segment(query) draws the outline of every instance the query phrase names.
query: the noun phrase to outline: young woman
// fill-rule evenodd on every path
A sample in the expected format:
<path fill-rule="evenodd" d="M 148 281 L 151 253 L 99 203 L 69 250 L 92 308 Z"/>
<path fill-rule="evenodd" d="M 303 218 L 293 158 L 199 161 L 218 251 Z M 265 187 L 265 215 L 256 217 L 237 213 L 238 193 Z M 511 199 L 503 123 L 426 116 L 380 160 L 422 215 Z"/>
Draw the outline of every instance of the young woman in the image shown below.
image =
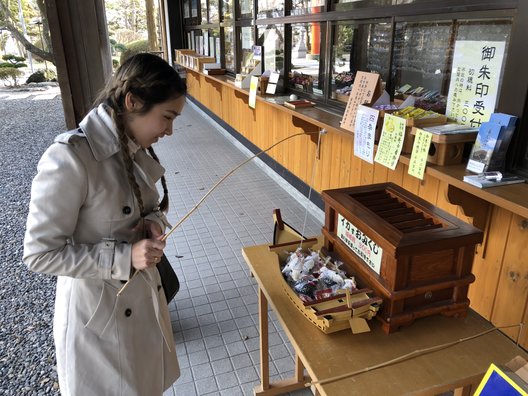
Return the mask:
<path fill-rule="evenodd" d="M 187 88 L 174 69 L 158 56 L 141 54 L 128 59 L 118 70 L 98 99 L 98 105 L 83 119 L 78 130 L 60 134 L 41 158 L 33 184 L 24 245 L 24 259 L 30 270 L 58 276 L 55 302 L 54 335 L 60 388 L 63 395 L 127 395 L 161 395 L 180 375 L 167 303 L 156 266 L 166 244 L 159 239 L 168 224 L 164 215 L 168 202 L 164 173 L 151 146 L 164 136 L 172 134 L 173 121 L 181 113 Z M 155 184 L 161 177 L 165 195 L 160 204 Z M 121 295 L 116 294 L 136 270 L 140 270 Z"/>

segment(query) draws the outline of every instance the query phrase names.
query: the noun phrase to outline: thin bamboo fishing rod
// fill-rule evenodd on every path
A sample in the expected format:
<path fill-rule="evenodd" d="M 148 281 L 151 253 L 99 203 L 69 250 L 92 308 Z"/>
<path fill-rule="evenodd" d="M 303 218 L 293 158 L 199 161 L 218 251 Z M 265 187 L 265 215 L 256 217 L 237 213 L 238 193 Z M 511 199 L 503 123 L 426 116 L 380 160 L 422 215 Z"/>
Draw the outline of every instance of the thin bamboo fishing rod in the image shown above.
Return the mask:
<path fill-rule="evenodd" d="M 305 387 L 310 387 L 313 385 L 322 385 L 333 382 L 356 376 L 360 374 L 379 369 L 430 353 L 438 351 L 482 336 L 497 330 L 519 327 L 520 329 L 519 336 L 523 327 L 523 323 L 520 324 L 507 326 L 495 327 L 473 335 L 450 342 L 426 348 L 416 350 L 387 361 L 368 367 L 340 375 L 320 380 L 313 381 L 305 383 Z M 516 343 L 518 344 L 519 337 Z"/>
<path fill-rule="evenodd" d="M 161 241 L 166 241 L 169 236 L 194 212 L 215 189 L 226 179 L 237 170 L 250 161 L 285 141 L 297 136 L 305 135 L 309 134 L 322 133 L 319 131 L 317 132 L 304 132 L 291 135 L 275 143 L 271 146 L 263 150 L 249 158 L 244 161 L 232 169 L 217 182 L 211 188 L 196 204 L 190 211 L 179 220 L 177 224 L 170 229 L 161 239 Z M 135 270 L 133 274 L 117 293 L 119 297 L 137 274 L 140 270 Z"/>

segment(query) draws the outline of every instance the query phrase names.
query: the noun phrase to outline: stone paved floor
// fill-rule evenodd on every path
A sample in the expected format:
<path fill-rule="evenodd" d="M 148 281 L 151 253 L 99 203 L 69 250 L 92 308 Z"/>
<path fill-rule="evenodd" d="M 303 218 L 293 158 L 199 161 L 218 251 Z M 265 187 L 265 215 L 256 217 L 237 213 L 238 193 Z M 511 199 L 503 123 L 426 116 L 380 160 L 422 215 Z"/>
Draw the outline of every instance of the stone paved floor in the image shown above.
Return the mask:
<path fill-rule="evenodd" d="M 306 209 L 260 167 L 252 161 L 231 176 L 213 192 L 199 208 L 168 240 L 166 252 L 181 281 L 181 290 L 170 307 L 173 327 L 182 374 L 180 378 L 165 395 L 191 396 L 196 395 L 252 395 L 254 386 L 259 383 L 259 344 L 257 290 L 256 281 L 251 277 L 241 253 L 242 246 L 270 243 L 272 236 L 272 209 L 280 208 L 284 220 L 301 231 Z M 219 131 L 217 126 L 191 104 L 187 104 L 182 116 L 176 120 L 174 135 L 159 142 L 155 148 L 165 168 L 171 199 L 169 219 L 174 224 L 189 211 L 217 180 L 248 157 L 228 136 Z M 270 311 L 270 372 L 272 380 L 290 377 L 294 369 L 293 349 L 275 316 Z M 310 208 L 304 235 L 317 235 L 320 231 L 324 215 L 321 211 Z M 293 393 L 297 395 L 310 395 L 311 391 L 304 390 Z"/>

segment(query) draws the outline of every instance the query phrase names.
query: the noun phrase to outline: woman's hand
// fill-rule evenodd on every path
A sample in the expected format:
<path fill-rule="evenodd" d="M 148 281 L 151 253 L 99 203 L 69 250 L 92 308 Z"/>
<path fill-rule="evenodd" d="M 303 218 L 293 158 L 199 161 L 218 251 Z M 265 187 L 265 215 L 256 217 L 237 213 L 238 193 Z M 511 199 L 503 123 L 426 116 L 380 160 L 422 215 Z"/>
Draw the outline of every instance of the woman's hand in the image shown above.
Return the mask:
<path fill-rule="evenodd" d="M 161 241 L 161 231 L 160 234 L 157 238 L 153 239 L 143 239 L 137 242 L 132 245 L 132 266 L 137 270 L 142 270 L 146 268 L 155 266 L 159 262 L 161 257 L 163 254 L 163 250 L 165 246 L 165 241 Z"/>

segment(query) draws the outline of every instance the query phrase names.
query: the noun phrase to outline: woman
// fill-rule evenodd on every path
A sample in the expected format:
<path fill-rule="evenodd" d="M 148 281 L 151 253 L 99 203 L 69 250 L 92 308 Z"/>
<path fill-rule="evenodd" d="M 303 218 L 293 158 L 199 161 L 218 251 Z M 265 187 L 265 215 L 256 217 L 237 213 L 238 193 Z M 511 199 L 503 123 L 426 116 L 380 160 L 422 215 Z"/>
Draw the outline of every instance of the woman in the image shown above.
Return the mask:
<path fill-rule="evenodd" d="M 98 99 L 98 105 L 83 119 L 78 130 L 59 135 L 41 158 L 33 184 L 24 245 L 24 259 L 30 270 L 58 276 L 55 302 L 54 335 L 60 388 L 63 395 L 160 395 L 180 376 L 167 304 L 156 265 L 162 255 L 165 244 L 160 237 L 168 224 L 163 212 L 168 204 L 166 183 L 162 177 L 164 172 L 150 146 L 164 136 L 172 134 L 172 122 L 181 113 L 187 88 L 176 72 L 161 58 L 148 54 L 139 54 L 127 60 L 118 70 Z M 165 195 L 160 205 L 155 182 L 161 178 Z M 136 270 L 140 271 L 118 297 L 118 292 Z"/>

